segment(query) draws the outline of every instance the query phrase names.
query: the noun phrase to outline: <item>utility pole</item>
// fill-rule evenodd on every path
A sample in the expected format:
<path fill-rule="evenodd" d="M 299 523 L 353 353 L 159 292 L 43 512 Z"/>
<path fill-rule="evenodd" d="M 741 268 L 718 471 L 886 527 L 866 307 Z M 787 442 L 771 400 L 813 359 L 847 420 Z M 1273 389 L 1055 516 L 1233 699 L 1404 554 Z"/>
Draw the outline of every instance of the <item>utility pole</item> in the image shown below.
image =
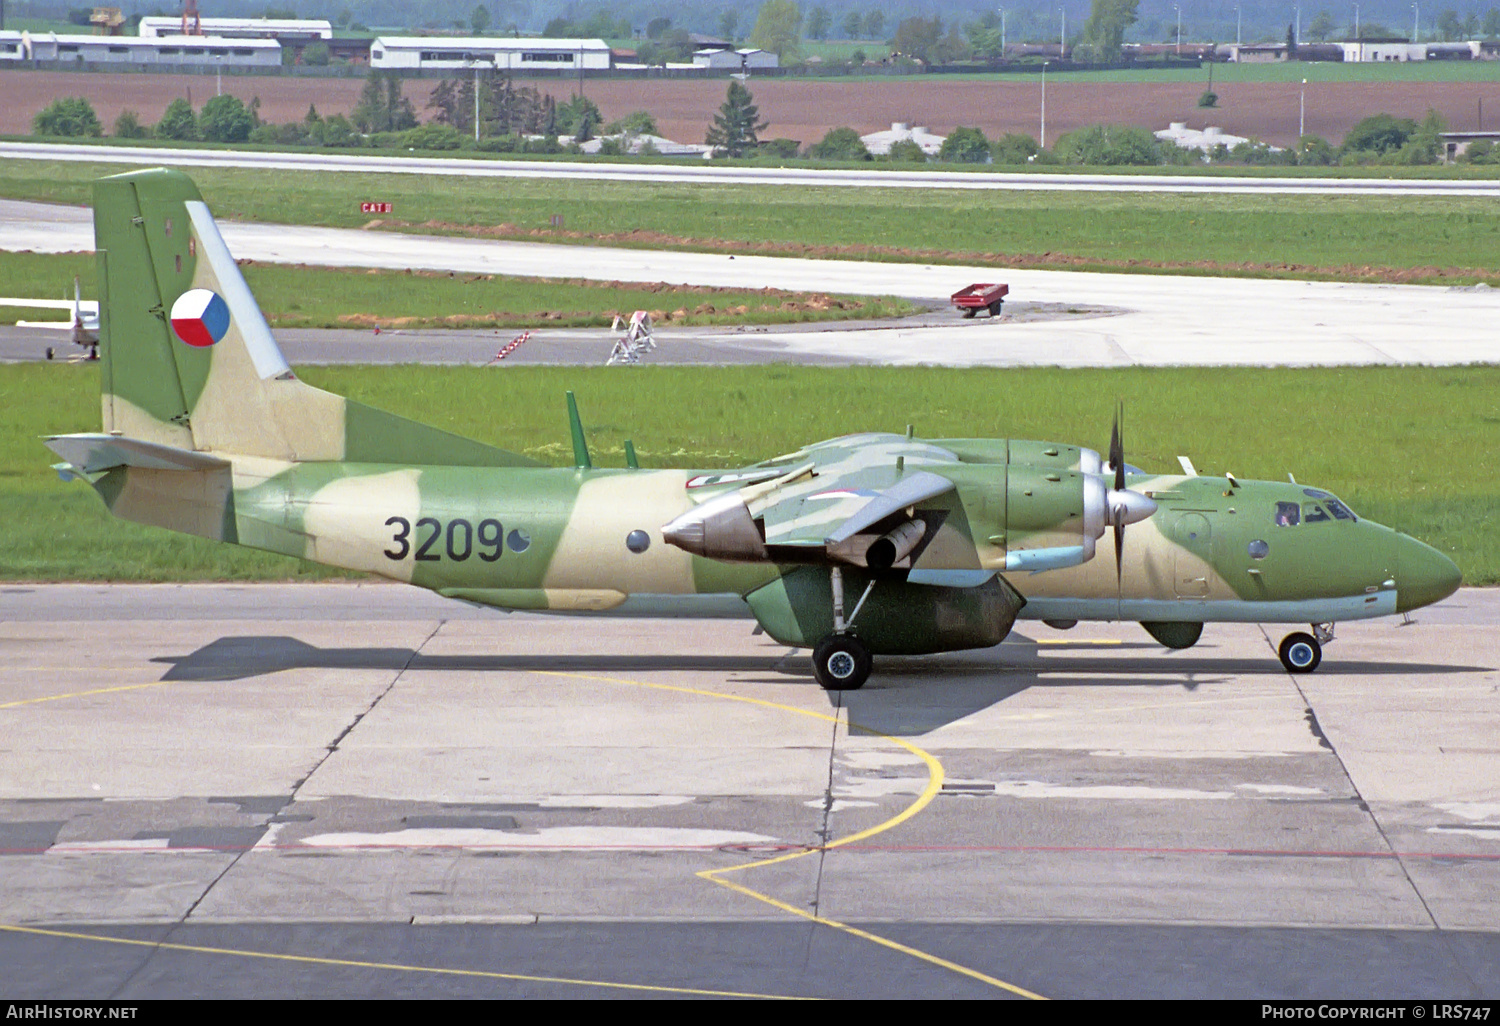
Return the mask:
<path fill-rule="evenodd" d="M 1236 47 L 1242 45 L 1242 13 L 1240 5 L 1236 4 L 1235 7 L 1237 26 L 1236 35 Z"/>
<path fill-rule="evenodd" d="M 1303 77 L 1299 99 L 1299 144 L 1301 139 L 1305 134 L 1305 88 L 1307 83 L 1307 79 Z"/>
<path fill-rule="evenodd" d="M 1060 61 L 1066 59 L 1066 18 L 1065 9 L 1059 8 L 1061 19 L 1060 52 Z"/>
<path fill-rule="evenodd" d="M 1176 54 L 1180 56 L 1181 50 L 1181 13 L 1180 8 L 1177 4 L 1173 4 L 1173 9 L 1176 14 L 1177 25 L 1176 40 Z"/>
<path fill-rule="evenodd" d="M 1354 5 L 1355 16 L 1354 23 L 1354 40 L 1358 43 L 1360 36 L 1360 5 L 1356 2 Z"/>
<path fill-rule="evenodd" d="M 1046 71 L 1049 62 L 1043 60 L 1041 78 L 1041 106 L 1040 129 L 1040 149 L 1046 149 Z"/>
<path fill-rule="evenodd" d="M 1001 42 L 1000 55 L 1003 60 L 1006 48 L 1006 10 L 999 7 L 998 12 L 1000 15 Z M 3 0 L 0 0 L 0 4 L 3 4 Z"/>

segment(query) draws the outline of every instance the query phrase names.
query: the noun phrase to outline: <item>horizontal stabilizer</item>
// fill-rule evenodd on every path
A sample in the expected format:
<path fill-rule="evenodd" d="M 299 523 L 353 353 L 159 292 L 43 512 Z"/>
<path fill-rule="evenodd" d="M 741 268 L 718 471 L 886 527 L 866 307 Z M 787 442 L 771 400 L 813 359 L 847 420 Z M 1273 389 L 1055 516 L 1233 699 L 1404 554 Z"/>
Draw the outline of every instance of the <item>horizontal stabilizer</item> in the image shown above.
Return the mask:
<path fill-rule="evenodd" d="M 45 438 L 44 444 L 83 474 L 91 474 L 122 466 L 159 470 L 184 471 L 206 471 L 229 467 L 228 461 L 207 454 L 151 442 L 105 434 L 71 434 Z"/>

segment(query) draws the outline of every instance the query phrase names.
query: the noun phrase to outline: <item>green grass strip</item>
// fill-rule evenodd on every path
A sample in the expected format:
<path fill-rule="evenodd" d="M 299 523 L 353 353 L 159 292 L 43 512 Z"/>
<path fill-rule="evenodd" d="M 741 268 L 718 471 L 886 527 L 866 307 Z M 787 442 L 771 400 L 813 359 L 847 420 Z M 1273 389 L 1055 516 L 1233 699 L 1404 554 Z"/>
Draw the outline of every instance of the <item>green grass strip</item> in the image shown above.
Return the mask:
<path fill-rule="evenodd" d="M 1490 199 L 1454 197 L 1211 195 L 797 188 L 569 180 L 452 178 L 435 181 L 431 176 L 197 168 L 189 170 L 219 218 L 353 228 L 371 224 L 356 200 L 376 196 L 396 204 L 389 221 L 429 234 L 468 233 L 548 242 L 775 253 L 799 256 L 1112 270 L 1385 281 L 1500 284 L 1500 224 Z M 84 205 L 93 178 L 125 170 L 121 165 L 0 160 L 0 196 Z M 562 215 L 564 228 L 550 227 L 553 216 Z"/>
<path fill-rule="evenodd" d="M 738 367 L 308 367 L 298 372 L 309 382 L 415 419 L 564 465 L 570 456 L 563 392 L 576 390 L 597 466 L 623 465 L 623 441 L 632 438 L 644 466 L 729 467 L 776 455 L 812 441 L 861 430 L 901 431 L 911 422 L 920 436 L 1022 437 L 1106 447 L 1115 397 L 1125 399 L 1124 440 L 1129 461 L 1147 470 L 1177 473 L 1176 455 L 1189 455 L 1202 473 L 1297 481 L 1333 490 L 1362 515 L 1410 533 L 1453 556 L 1470 584 L 1500 584 L 1500 534 L 1492 526 L 1500 504 L 1500 367 L 1082 369 L 813 368 L 771 365 Z M 0 539 L 0 580 L 166 581 L 316 578 L 335 572 L 110 519 L 90 488 L 58 481 L 39 435 L 99 429 L 98 374 L 93 365 L 0 365 L 0 504 L 8 523 Z"/>

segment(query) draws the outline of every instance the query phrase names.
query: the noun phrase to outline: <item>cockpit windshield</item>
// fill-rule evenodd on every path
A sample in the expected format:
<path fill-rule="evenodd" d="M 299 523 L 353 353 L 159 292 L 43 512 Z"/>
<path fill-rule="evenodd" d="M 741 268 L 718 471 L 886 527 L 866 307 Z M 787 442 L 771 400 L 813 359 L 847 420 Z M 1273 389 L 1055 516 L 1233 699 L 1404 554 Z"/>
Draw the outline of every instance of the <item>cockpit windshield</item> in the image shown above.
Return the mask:
<path fill-rule="evenodd" d="M 1326 491 L 1310 488 L 1304 488 L 1303 493 L 1310 498 L 1322 500 L 1321 505 L 1314 503 L 1307 503 L 1303 505 L 1304 520 L 1309 523 L 1330 521 L 1330 518 L 1355 522 L 1358 518 L 1349 508 L 1338 499 Z"/>

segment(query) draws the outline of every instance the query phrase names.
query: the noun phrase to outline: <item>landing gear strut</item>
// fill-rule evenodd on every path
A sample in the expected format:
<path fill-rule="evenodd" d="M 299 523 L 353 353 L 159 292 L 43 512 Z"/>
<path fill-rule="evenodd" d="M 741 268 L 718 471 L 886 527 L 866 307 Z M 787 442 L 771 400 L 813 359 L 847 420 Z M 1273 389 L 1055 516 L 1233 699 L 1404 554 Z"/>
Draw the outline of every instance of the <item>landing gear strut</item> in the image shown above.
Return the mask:
<path fill-rule="evenodd" d="M 1332 641 L 1334 637 L 1333 624 L 1310 624 L 1313 634 L 1294 632 L 1283 639 L 1278 650 L 1280 660 L 1287 671 L 1296 674 L 1313 672 L 1321 662 L 1322 645 Z"/>
<path fill-rule="evenodd" d="M 843 580 L 841 567 L 833 566 L 830 573 L 834 624 L 834 633 L 818 643 L 813 652 L 813 666 L 816 679 L 825 690 L 856 690 L 863 686 L 871 673 L 872 661 L 869 649 L 856 637 L 848 632 L 874 586 L 874 579 L 869 581 L 852 614 L 845 621 Z"/>

